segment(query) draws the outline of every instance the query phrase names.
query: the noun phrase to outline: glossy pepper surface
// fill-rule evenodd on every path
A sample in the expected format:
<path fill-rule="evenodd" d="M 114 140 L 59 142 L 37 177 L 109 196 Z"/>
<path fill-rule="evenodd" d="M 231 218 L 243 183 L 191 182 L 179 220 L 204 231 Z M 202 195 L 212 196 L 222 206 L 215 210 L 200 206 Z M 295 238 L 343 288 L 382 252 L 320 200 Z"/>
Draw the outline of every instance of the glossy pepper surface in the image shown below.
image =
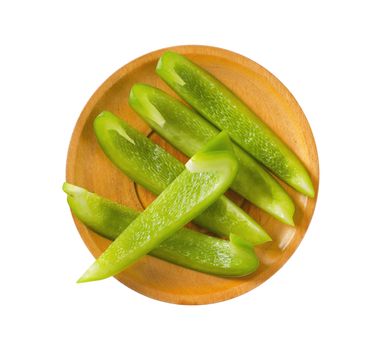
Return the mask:
<path fill-rule="evenodd" d="M 110 112 L 103 112 L 94 120 L 94 128 L 97 139 L 102 148 L 111 161 L 130 178 L 155 194 L 160 194 L 186 168 L 183 164 L 159 146 L 143 135 L 127 123 Z M 245 212 L 226 197 L 222 195 L 215 203 L 193 220 L 197 223 L 213 232 L 229 237 L 232 233 L 256 245 L 272 240 L 267 233 Z"/>
<path fill-rule="evenodd" d="M 213 237 L 186 228 L 182 228 L 173 235 L 161 243 L 158 247 L 154 249 L 148 254 L 181 266 L 202 272 L 221 276 L 234 277 L 245 276 L 255 271 L 259 265 L 259 261 L 252 248 L 237 236 L 231 235 L 229 241 Z M 100 235 L 114 241 L 131 223 L 140 213 L 132 209 L 114 202 L 90 192 L 80 187 L 65 182 L 63 189 L 67 194 L 67 201 L 74 215 L 87 226 Z"/>
<path fill-rule="evenodd" d="M 310 197 L 314 197 L 315 193 L 311 179 L 303 164 L 287 145 L 282 142 L 267 125 L 224 85 L 209 73 L 180 54 L 173 52 L 165 52 L 159 60 L 156 70 L 157 74 L 175 91 L 204 117 L 220 129 L 227 131 L 233 140 L 268 168 L 276 175 L 298 191 Z"/>
<path fill-rule="evenodd" d="M 119 236 L 101 255 L 77 282 L 85 282 L 103 279 L 117 274 L 151 251 L 176 232 L 215 201 L 230 186 L 236 175 L 238 167 L 237 160 L 233 152 L 230 140 L 226 132 L 222 132 L 210 141 L 186 163 L 186 168 Z"/>
<path fill-rule="evenodd" d="M 135 84 L 131 90 L 129 100 L 130 105 L 149 125 L 174 146 L 185 154 L 190 157 L 212 138 L 218 134 L 219 130 L 202 117 L 190 109 L 178 100 L 158 89 L 145 84 Z M 248 200 L 279 220 L 287 224 L 294 225 L 293 217 L 295 209 L 294 203 L 286 192 L 272 176 L 253 158 L 234 143 L 233 148 L 239 164 L 238 173 L 231 188 Z"/>

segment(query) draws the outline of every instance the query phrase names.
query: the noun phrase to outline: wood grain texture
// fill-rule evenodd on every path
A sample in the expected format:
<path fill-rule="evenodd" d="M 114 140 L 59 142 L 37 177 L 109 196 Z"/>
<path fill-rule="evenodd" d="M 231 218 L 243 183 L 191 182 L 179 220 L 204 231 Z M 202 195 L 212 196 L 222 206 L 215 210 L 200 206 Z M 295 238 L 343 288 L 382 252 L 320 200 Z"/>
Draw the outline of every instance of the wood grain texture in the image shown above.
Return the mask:
<path fill-rule="evenodd" d="M 263 67 L 245 57 L 229 51 L 217 48 L 204 46 L 180 46 L 169 48 L 186 56 L 210 72 L 230 88 L 267 124 L 289 145 L 306 166 L 312 178 L 316 194 L 315 199 L 310 199 L 282 184 L 296 204 L 295 227 L 285 225 L 258 209 L 238 195 L 231 192 L 227 194 L 262 225 L 274 240 L 255 249 L 261 261 L 260 268 L 252 275 L 241 278 L 221 278 L 189 270 L 152 257 L 146 256 L 117 276 L 119 281 L 136 291 L 154 299 L 179 304 L 207 304 L 226 300 L 235 297 L 255 288 L 269 278 L 284 265 L 297 248 L 303 238 L 311 220 L 314 210 L 318 193 L 319 175 L 319 163 L 314 139 L 309 125 L 302 110 L 295 99 L 283 84 Z M 128 105 L 128 98 L 131 86 L 136 82 L 148 83 L 176 96 L 155 74 L 155 66 L 160 56 L 166 49 L 162 49 L 143 56 L 122 67 L 103 83 L 87 103 L 80 116 L 73 133 L 68 152 L 66 178 L 68 182 L 78 185 L 112 200 L 140 210 L 147 206 L 155 197 L 143 188 L 135 184 L 118 170 L 106 157 L 97 143 L 92 126 L 94 118 L 103 110 L 109 110 L 125 120 L 184 162 L 188 159 L 176 150 L 157 135 L 142 121 Z M 83 240 L 93 255 L 97 258 L 110 242 L 94 233 L 75 218 L 73 219 Z M 85 267 L 79 267 L 80 272 Z"/>

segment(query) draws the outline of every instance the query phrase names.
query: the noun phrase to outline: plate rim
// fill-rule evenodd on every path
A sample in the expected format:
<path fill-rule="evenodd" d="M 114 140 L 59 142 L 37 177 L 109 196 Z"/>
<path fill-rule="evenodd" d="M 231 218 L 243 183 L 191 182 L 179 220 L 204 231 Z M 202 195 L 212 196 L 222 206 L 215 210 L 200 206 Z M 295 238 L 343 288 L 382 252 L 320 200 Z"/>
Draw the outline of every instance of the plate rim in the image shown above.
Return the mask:
<path fill-rule="evenodd" d="M 298 102 L 286 86 L 275 76 L 260 64 L 242 55 L 232 51 L 218 47 L 203 45 L 179 45 L 164 48 L 149 52 L 127 63 L 118 69 L 99 85 L 99 86 L 89 99 L 82 110 L 75 125 L 71 136 L 67 154 L 66 169 L 66 182 L 73 182 L 75 177 L 76 150 L 78 146 L 80 138 L 89 116 L 96 105 L 99 99 L 119 81 L 136 68 L 157 58 L 164 52 L 168 50 L 174 50 L 182 54 L 189 55 L 193 54 L 217 56 L 224 59 L 231 61 L 230 57 L 235 56 L 237 63 L 254 73 L 254 67 L 261 71 L 267 78 L 271 78 L 274 83 L 278 84 L 291 101 L 297 106 L 306 123 L 307 129 L 312 140 L 313 153 L 315 157 L 315 169 L 317 176 L 316 182 L 314 183 L 316 195 L 314 199 L 309 199 L 312 204 L 312 211 L 309 219 L 302 228 L 303 233 L 297 243 L 288 247 L 282 256 L 268 268 L 257 275 L 264 275 L 262 279 L 252 282 L 249 280 L 231 288 L 230 296 L 227 289 L 207 294 L 198 294 L 178 296 L 161 291 L 154 291 L 150 288 L 146 286 L 137 286 L 129 280 L 129 285 L 121 274 L 114 277 L 126 286 L 135 291 L 148 297 L 161 301 L 175 304 L 200 305 L 216 303 L 231 299 L 244 294 L 254 289 L 268 280 L 279 270 L 283 267 L 297 249 L 306 235 L 308 229 L 314 215 L 319 193 L 320 175 L 319 158 L 315 138 L 307 118 Z M 85 226 L 72 214 L 73 219 L 80 235 L 85 244 L 94 257 L 99 256 L 102 252 L 94 241 L 86 237 L 83 231 Z"/>

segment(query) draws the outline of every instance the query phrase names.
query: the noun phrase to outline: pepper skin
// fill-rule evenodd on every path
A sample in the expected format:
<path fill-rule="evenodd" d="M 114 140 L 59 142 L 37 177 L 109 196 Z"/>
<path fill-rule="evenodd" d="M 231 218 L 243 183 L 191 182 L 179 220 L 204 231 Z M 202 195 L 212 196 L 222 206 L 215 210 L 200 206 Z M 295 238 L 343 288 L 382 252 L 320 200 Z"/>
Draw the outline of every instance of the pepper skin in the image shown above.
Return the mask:
<path fill-rule="evenodd" d="M 310 197 L 314 197 L 315 193 L 311 179 L 303 164 L 293 152 L 275 135 L 273 131 L 236 96 L 225 86 L 210 74 L 180 54 L 172 52 L 165 52 L 159 60 L 156 70 L 157 74 L 175 91 L 203 116 L 221 130 L 226 130 L 234 141 L 284 181 L 298 191 Z"/>
<path fill-rule="evenodd" d="M 259 261 L 251 246 L 246 245 L 239 237 L 231 235 L 229 241 L 213 237 L 186 228 L 182 228 L 173 235 L 161 243 L 158 247 L 153 249 L 149 254 L 153 256 L 184 267 L 205 273 L 228 277 L 241 277 L 254 272 L 259 267 Z M 73 213 L 79 220 L 98 234 L 110 240 L 115 240 L 121 233 L 140 213 L 130 208 L 116 203 L 90 192 L 83 188 L 64 182 L 63 189 L 67 194 L 67 201 Z"/>
<path fill-rule="evenodd" d="M 233 152 L 231 142 L 226 132 L 222 132 L 210 141 L 186 163 L 184 171 L 133 221 L 90 267 L 77 282 L 86 282 L 104 279 L 117 274 L 151 251 L 217 200 L 229 187 L 237 174 L 238 166 L 237 160 Z"/>
<path fill-rule="evenodd" d="M 183 164 L 156 144 L 121 119 L 109 112 L 103 112 L 94 120 L 94 128 L 97 139 L 104 152 L 117 167 L 133 180 L 157 195 L 167 188 L 172 182 L 185 168 Z M 265 231 L 245 212 L 224 196 L 221 196 L 217 201 L 194 220 L 198 224 L 208 229 L 212 232 L 229 237 L 231 233 L 235 234 L 255 245 L 272 240 Z"/>
<path fill-rule="evenodd" d="M 175 147 L 190 157 L 212 138 L 218 134 L 219 130 L 199 115 L 191 110 L 178 100 L 158 89 L 145 84 L 135 84 L 130 91 L 129 104 L 151 127 Z M 235 191 L 251 202 L 282 222 L 294 226 L 293 216 L 295 209 L 293 201 L 279 184 L 259 163 L 234 143 L 233 148 L 239 164 L 238 173 L 231 187 Z"/>

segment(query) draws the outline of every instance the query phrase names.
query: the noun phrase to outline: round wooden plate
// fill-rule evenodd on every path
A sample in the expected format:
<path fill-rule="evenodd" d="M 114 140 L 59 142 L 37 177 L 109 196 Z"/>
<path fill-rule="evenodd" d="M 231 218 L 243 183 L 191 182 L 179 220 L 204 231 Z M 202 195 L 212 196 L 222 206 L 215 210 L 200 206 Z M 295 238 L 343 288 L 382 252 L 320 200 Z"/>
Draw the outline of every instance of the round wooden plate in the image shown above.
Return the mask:
<path fill-rule="evenodd" d="M 239 278 L 221 278 L 183 268 L 149 256 L 143 258 L 117 276 L 119 281 L 136 291 L 154 299 L 179 304 L 207 304 L 226 300 L 242 294 L 256 287 L 265 281 L 283 266 L 296 249 L 303 238 L 313 215 L 316 199 L 310 199 L 283 185 L 296 203 L 295 228 L 280 223 L 231 191 L 228 195 L 261 224 L 274 240 L 255 249 L 262 263 L 258 270 L 250 276 Z M 143 56 L 129 63 L 117 71 L 100 86 L 85 106 L 74 129 L 68 153 L 66 178 L 68 182 L 78 185 L 98 194 L 136 209 L 142 210 L 154 199 L 153 195 L 134 183 L 119 171 L 106 157 L 97 143 L 92 126 L 94 118 L 103 110 L 109 110 L 125 120 L 184 162 L 188 159 L 173 148 L 151 130 L 135 113 L 129 106 L 127 102 L 131 86 L 138 82 L 148 83 L 175 95 L 155 74 L 155 66 L 160 56 L 166 49 L 162 49 Z M 218 48 L 203 46 L 179 46 L 170 48 L 186 56 L 210 72 L 230 88 L 287 143 L 303 162 L 311 175 L 316 192 L 318 194 L 319 170 L 318 157 L 312 132 L 303 112 L 292 95 L 280 81 L 260 65 L 238 54 Z M 74 217 L 78 231 L 91 253 L 97 258 L 110 242 L 94 233 Z"/>

